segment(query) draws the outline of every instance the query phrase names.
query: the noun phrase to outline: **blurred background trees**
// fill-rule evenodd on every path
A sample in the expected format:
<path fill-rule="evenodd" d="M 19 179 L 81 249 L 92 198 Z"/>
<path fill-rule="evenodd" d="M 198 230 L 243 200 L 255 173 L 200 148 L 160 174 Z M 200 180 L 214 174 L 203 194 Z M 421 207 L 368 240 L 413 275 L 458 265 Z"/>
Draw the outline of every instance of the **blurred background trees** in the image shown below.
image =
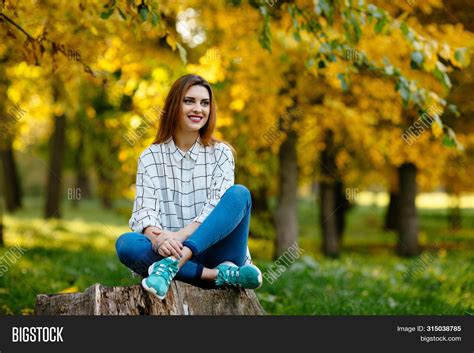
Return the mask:
<path fill-rule="evenodd" d="M 173 80 L 186 73 L 198 73 L 213 83 L 219 107 L 217 136 L 230 142 L 238 150 L 236 182 L 246 184 L 252 192 L 254 215 L 250 236 L 274 241 L 274 257 L 283 254 L 299 237 L 298 199 L 305 197 L 316 200 L 319 228 L 313 232 L 321 236 L 322 253 L 335 258 L 342 252 L 347 212 L 351 212 L 361 191 L 384 191 L 389 197 L 383 231 L 397 231 L 398 254 L 411 256 L 420 253 L 418 210 L 415 201 L 418 193 L 441 189 L 452 198 L 450 221 L 452 228 L 462 227 L 461 194 L 472 191 L 473 121 L 469 94 L 473 85 L 470 58 L 473 36 L 469 2 L 456 0 L 448 4 L 438 0 L 391 3 L 376 0 L 372 4 L 359 1 L 226 1 L 204 2 L 199 0 L 167 1 L 59 1 L 51 2 L 19 1 L 3 2 L 0 17 L 0 109 L 2 137 L 0 143 L 4 205 L 9 213 L 22 208 L 24 195 L 43 197 L 44 218 L 60 218 L 65 199 L 79 207 L 83 199 L 98 199 L 103 208 L 119 210 L 125 222 L 131 205 L 137 156 L 154 138 L 163 101 Z M 408 131 L 416 131 L 409 143 L 401 136 Z M 428 111 L 430 122 L 419 125 Z M 117 206 L 125 198 L 128 206 Z"/>

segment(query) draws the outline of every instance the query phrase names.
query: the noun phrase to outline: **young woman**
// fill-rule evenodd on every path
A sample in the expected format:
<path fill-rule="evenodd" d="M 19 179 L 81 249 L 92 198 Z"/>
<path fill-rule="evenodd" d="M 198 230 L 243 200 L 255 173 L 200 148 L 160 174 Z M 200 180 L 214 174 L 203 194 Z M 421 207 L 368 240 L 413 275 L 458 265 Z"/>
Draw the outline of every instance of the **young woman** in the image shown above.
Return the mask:
<path fill-rule="evenodd" d="M 247 245 L 251 210 L 251 197 L 247 187 L 234 184 L 234 160 L 232 148 L 214 138 L 213 133 L 216 123 L 216 107 L 211 86 L 205 79 L 196 75 L 184 75 L 173 84 L 166 99 L 156 139 L 139 157 L 136 181 L 136 195 L 132 214 L 129 224 L 133 232 L 123 234 L 117 239 L 116 250 L 120 261 L 135 272 L 143 276 L 142 287 L 163 300 L 173 278 L 201 287 L 213 288 L 227 285 L 255 289 L 262 285 L 261 271 L 251 263 Z"/>

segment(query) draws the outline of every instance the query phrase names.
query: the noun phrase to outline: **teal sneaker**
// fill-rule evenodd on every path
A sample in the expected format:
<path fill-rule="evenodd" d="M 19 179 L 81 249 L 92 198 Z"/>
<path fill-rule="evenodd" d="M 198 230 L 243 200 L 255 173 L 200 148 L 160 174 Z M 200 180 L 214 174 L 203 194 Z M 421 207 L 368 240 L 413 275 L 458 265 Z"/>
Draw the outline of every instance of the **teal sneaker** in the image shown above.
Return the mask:
<path fill-rule="evenodd" d="M 148 268 L 149 277 L 143 279 L 141 283 L 144 289 L 153 294 L 161 300 L 163 300 L 167 293 L 172 279 L 174 278 L 178 271 L 178 260 L 168 257 L 154 263 Z"/>
<path fill-rule="evenodd" d="M 245 265 L 241 267 L 236 266 L 234 263 L 228 261 L 218 265 L 215 269 L 219 270 L 217 278 L 215 282 L 218 287 L 222 286 L 227 285 L 244 288 L 253 289 L 257 289 L 261 287 L 262 283 L 262 274 L 260 270 L 254 265 Z"/>

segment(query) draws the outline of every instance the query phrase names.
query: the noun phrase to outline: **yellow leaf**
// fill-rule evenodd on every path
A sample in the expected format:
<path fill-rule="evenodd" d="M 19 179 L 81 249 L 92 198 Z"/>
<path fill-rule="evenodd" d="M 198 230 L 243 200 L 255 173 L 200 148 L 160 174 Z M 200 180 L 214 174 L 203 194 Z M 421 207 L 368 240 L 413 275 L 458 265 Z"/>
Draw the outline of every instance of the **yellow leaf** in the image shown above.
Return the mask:
<path fill-rule="evenodd" d="M 21 310 L 21 314 L 24 315 L 34 315 L 34 309 L 32 308 L 24 308 L 22 309 Z"/>
<path fill-rule="evenodd" d="M 436 122 L 432 124 L 432 131 L 434 136 L 436 137 L 440 137 L 443 133 L 442 129 L 438 123 Z"/>
<path fill-rule="evenodd" d="M 66 288 L 59 292 L 60 293 L 72 293 L 79 292 L 79 291 L 78 287 L 74 286 Z"/>
<path fill-rule="evenodd" d="M 169 33 L 166 38 L 166 41 L 169 46 L 174 50 L 172 51 L 175 51 L 177 46 L 176 45 L 176 41 Z"/>

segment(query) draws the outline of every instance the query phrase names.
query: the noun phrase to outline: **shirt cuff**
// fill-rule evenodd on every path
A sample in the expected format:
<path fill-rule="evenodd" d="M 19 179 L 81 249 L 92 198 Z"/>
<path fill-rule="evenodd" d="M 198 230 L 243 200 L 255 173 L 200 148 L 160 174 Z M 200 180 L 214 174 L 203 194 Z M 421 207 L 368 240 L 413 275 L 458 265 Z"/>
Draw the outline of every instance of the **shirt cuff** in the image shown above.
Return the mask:
<path fill-rule="evenodd" d="M 154 220 L 147 219 L 135 225 L 136 226 L 131 227 L 132 231 L 136 233 L 143 233 L 145 228 L 152 226 L 162 229 L 162 227 L 158 222 Z"/>

